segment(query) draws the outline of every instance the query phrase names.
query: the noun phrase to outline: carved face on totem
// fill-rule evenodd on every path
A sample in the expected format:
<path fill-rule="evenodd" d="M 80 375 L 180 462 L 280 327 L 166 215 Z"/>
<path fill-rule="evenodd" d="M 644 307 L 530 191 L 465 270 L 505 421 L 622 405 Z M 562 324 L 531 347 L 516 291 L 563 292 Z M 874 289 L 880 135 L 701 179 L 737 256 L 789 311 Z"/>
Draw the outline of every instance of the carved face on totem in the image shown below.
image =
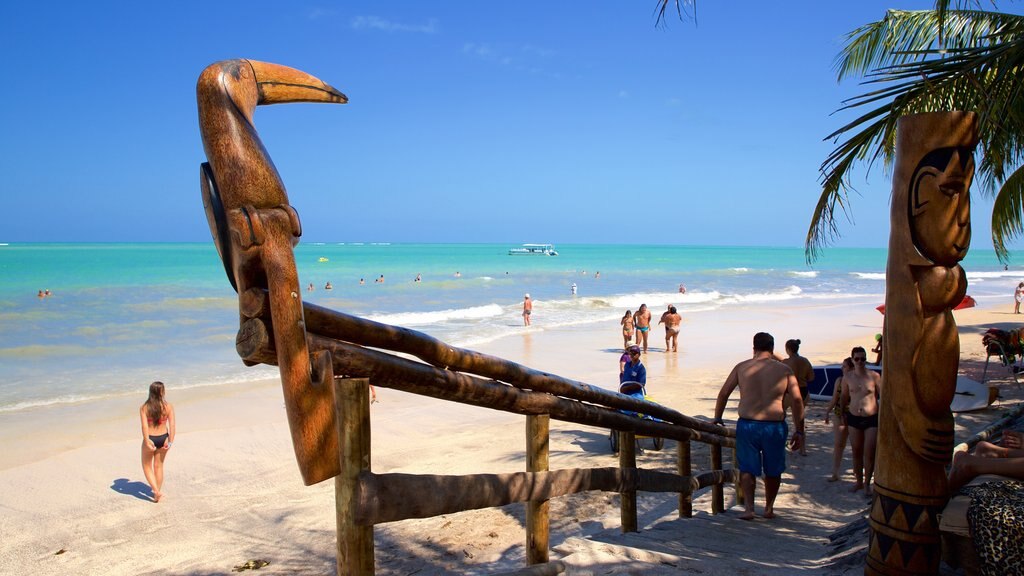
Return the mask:
<path fill-rule="evenodd" d="M 946 147 L 936 149 L 928 153 L 917 166 L 910 181 L 908 210 L 912 239 L 921 254 L 936 264 L 952 266 L 964 258 L 969 247 L 971 236 L 969 188 L 974 174 L 974 147 Z"/>

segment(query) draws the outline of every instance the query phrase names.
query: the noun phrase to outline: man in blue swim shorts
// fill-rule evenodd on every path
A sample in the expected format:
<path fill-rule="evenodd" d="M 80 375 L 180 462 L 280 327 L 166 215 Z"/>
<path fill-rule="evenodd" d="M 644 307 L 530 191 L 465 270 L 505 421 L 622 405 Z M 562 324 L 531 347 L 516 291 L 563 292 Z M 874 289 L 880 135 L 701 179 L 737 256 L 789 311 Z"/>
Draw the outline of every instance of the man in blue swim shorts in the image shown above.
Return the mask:
<path fill-rule="evenodd" d="M 781 484 L 781 477 L 786 465 L 786 441 L 788 434 L 783 398 L 788 394 L 792 404 L 795 431 L 791 445 L 791 449 L 799 449 L 803 442 L 804 430 L 804 408 L 797 380 L 791 369 L 774 358 L 774 338 L 769 334 L 761 332 L 753 337 L 753 357 L 736 365 L 727 378 L 718 396 L 715 411 L 715 423 L 723 425 L 722 416 L 729 398 L 736 388 L 740 389 L 736 435 L 737 456 L 745 510 L 740 519 L 751 521 L 754 517 L 754 494 L 757 476 L 764 474 L 765 494 L 766 500 L 763 517 L 769 519 L 775 516 L 773 506 Z"/>

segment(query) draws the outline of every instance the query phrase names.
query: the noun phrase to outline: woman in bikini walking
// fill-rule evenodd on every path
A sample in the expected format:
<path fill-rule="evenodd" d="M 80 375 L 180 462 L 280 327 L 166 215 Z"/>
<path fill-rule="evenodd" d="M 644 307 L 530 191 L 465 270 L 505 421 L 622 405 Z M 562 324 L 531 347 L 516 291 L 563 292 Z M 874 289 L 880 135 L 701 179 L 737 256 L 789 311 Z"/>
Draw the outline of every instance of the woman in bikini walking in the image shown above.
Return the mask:
<path fill-rule="evenodd" d="M 627 310 L 620 322 L 622 329 L 622 333 L 624 341 L 624 349 L 628 349 L 633 338 L 634 328 L 634 323 L 632 311 Z"/>
<path fill-rule="evenodd" d="M 159 502 L 163 495 L 161 490 L 164 476 L 164 461 L 175 437 L 175 422 L 173 406 L 164 399 L 165 388 L 163 382 L 154 382 L 150 385 L 148 400 L 140 406 L 139 412 L 141 423 L 143 439 L 141 450 L 142 465 L 145 477 L 152 490 L 154 502 Z"/>

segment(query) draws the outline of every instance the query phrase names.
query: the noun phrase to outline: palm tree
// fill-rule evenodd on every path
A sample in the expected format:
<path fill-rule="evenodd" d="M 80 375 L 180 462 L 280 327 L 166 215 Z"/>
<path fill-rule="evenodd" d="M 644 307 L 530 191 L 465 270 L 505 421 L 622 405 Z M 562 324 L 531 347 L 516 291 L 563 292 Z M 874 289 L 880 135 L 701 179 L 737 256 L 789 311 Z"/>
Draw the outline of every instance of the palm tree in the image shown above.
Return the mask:
<path fill-rule="evenodd" d="M 877 106 L 829 135 L 838 145 L 821 166 L 822 193 L 817 203 L 805 241 L 807 263 L 813 262 L 825 246 L 839 236 L 836 219 L 840 211 L 847 216 L 852 188 L 848 182 L 853 165 L 866 161 L 869 167 L 880 158 L 888 167 L 893 160 L 897 119 L 908 114 L 937 111 L 972 110 L 979 114 L 981 158 L 976 170 L 982 193 L 995 197 L 992 218 L 992 241 L 998 257 L 1004 262 L 1010 258 L 1006 243 L 1024 233 L 1024 44 L 1024 16 L 977 10 L 948 10 L 949 0 L 939 0 L 934 10 L 918 11 L 889 10 L 883 19 L 852 31 L 836 62 L 839 81 L 854 75 L 865 75 L 867 84 L 880 87 L 845 102 L 842 109 Z"/>

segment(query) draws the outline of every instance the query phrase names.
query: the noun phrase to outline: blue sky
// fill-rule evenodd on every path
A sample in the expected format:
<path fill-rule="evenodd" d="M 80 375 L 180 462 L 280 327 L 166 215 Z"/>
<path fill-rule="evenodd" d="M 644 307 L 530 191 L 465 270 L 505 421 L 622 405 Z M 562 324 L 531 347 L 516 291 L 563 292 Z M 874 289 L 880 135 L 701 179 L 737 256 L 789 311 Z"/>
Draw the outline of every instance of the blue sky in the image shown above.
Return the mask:
<path fill-rule="evenodd" d="M 2 191 L 6 215 L 0 226 L 0 241 L 209 241 L 200 199 L 198 169 L 204 158 L 197 127 L 195 80 L 208 63 L 242 57 L 289 65 L 315 75 L 349 95 L 348 105 L 294 104 L 258 108 L 254 119 L 304 225 L 303 241 L 639 243 L 801 246 L 818 192 L 818 167 L 833 146 L 822 139 L 852 115 L 832 114 L 844 99 L 864 90 L 851 81 L 839 86 L 831 66 L 847 32 L 883 16 L 886 8 L 924 9 L 932 2 L 798 0 L 782 4 L 700 1 L 697 24 L 670 19 L 667 27 L 655 28 L 654 1 L 613 3 L 424 1 L 307 3 L 291 2 L 62 3 L 11 2 L 0 9 L 0 47 L 5 55 L 6 82 L 0 96 Z M 879 166 L 855 181 L 860 194 L 838 246 L 885 246 L 888 234 L 889 176 Z M 989 202 L 975 193 L 974 247 L 989 248 Z"/>

